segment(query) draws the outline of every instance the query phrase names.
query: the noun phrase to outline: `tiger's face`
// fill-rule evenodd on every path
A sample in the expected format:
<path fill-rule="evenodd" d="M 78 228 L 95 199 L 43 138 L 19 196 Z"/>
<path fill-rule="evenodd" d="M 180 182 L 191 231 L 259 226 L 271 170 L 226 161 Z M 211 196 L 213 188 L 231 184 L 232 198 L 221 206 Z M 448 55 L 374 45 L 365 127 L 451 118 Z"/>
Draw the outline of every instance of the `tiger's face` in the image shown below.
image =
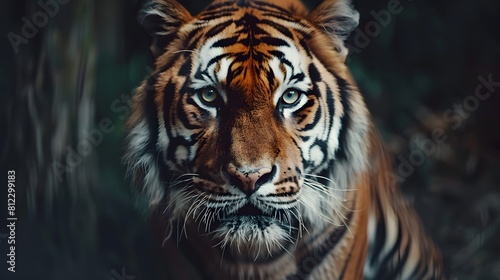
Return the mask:
<path fill-rule="evenodd" d="M 159 17 L 176 28 L 156 33 L 159 42 L 168 37 L 168 43 L 160 47 L 155 75 L 144 83 L 136 95 L 134 112 L 130 120 L 129 147 L 129 163 L 149 196 L 150 202 L 162 206 L 169 217 L 184 229 L 186 224 L 198 224 L 201 233 L 207 233 L 222 250 L 228 249 L 241 260 L 263 258 L 289 250 L 300 238 L 302 234 L 332 224 L 341 226 L 343 221 L 342 208 L 346 199 L 346 191 L 341 187 L 359 160 L 366 121 L 364 106 L 358 92 L 350 83 L 343 60 L 345 55 L 340 34 L 335 38 L 317 27 L 313 19 L 321 17 L 320 10 L 308 18 L 301 16 L 301 6 L 282 7 L 266 2 L 240 1 L 216 2 L 195 18 L 174 1 L 156 1 L 143 13 L 144 18 Z M 337 7 L 353 12 L 344 21 L 357 20 L 356 15 L 346 3 Z"/>

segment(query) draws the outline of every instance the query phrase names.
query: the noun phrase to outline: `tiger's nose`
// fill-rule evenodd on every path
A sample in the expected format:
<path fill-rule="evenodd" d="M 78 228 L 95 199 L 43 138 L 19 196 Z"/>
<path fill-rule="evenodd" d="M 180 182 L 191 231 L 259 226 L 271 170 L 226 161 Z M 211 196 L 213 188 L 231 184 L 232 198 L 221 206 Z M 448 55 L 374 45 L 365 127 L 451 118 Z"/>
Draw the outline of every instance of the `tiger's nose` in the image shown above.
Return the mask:
<path fill-rule="evenodd" d="M 257 191 L 260 186 L 271 181 L 273 176 L 275 172 L 275 167 L 264 167 L 253 169 L 244 170 L 238 168 L 232 164 L 228 164 L 227 170 L 230 179 L 230 183 L 236 186 L 246 194 L 250 195 L 256 191 Z"/>

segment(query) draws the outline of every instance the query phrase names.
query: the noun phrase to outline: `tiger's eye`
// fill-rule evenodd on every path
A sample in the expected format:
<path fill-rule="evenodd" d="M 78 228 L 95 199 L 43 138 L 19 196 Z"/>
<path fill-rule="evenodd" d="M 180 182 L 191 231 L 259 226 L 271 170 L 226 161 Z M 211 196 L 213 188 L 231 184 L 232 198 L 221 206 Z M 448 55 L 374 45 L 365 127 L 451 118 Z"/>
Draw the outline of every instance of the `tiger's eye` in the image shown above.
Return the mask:
<path fill-rule="evenodd" d="M 282 96 L 282 101 L 287 105 L 292 105 L 298 101 L 301 95 L 301 94 L 298 90 L 294 89 L 287 89 Z"/>
<path fill-rule="evenodd" d="M 214 103 L 217 99 L 218 95 L 218 93 L 216 89 L 212 87 L 208 87 L 202 89 L 199 94 L 202 100 L 203 101 L 208 104 Z"/>

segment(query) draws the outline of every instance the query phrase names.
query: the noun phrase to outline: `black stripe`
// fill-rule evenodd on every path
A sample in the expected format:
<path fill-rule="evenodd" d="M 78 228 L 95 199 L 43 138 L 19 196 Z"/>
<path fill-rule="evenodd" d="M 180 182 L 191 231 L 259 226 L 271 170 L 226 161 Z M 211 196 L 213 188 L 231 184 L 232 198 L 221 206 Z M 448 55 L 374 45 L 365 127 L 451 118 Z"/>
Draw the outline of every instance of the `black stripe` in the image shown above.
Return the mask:
<path fill-rule="evenodd" d="M 269 54 L 280 59 L 280 60 L 284 58 L 284 53 L 280 51 L 276 50 L 271 50 L 267 52 L 269 53 Z"/>
<path fill-rule="evenodd" d="M 271 46 L 275 46 L 279 47 L 280 46 L 284 46 L 289 47 L 290 45 L 284 40 L 278 38 L 272 37 L 262 37 L 260 41 L 266 44 Z"/>
<path fill-rule="evenodd" d="M 183 99 L 186 98 L 186 103 L 197 107 L 199 111 L 204 109 L 200 107 L 191 98 L 185 97 L 184 98 L 184 94 L 180 93 L 179 94 L 179 99 L 177 100 L 176 109 L 176 114 L 178 118 L 187 129 L 193 130 L 201 128 L 199 125 L 194 124 L 190 122 L 187 116 L 187 114 L 190 112 L 186 112 L 184 104 Z"/>
<path fill-rule="evenodd" d="M 273 90 L 275 89 L 275 77 L 274 73 L 271 68 L 269 71 L 266 71 L 266 78 L 269 84 L 269 88 Z"/>
<path fill-rule="evenodd" d="M 247 75 L 241 73 L 246 70 L 247 67 L 242 64 L 241 62 L 243 62 L 247 60 L 250 56 L 248 53 L 236 53 L 234 54 L 234 58 L 233 60 L 228 67 L 228 72 L 226 77 L 226 85 L 229 86 L 234 78 L 239 76 L 244 77 Z M 233 70 L 235 64 L 240 64 L 240 65 Z"/>
<path fill-rule="evenodd" d="M 232 13 L 239 10 L 237 7 L 229 7 L 221 8 L 220 6 L 220 9 L 214 10 L 207 10 L 203 11 L 201 15 L 205 16 L 206 15 L 216 15 L 222 13 Z"/>
<path fill-rule="evenodd" d="M 145 92 L 144 104 L 143 115 L 144 113 L 148 125 L 149 133 L 148 143 L 145 149 L 143 154 L 156 154 L 156 144 L 158 137 L 158 129 L 159 125 L 156 105 L 155 103 L 156 89 L 155 85 L 158 77 L 158 72 L 148 78 L 146 83 Z"/>
<path fill-rule="evenodd" d="M 296 80 L 298 81 L 302 81 L 306 78 L 305 77 L 304 73 L 298 73 L 296 74 L 291 77 L 290 76 L 290 81 Z"/>
<path fill-rule="evenodd" d="M 280 62 L 290 67 L 292 70 L 292 72 L 294 68 L 292 63 L 284 57 L 282 57 L 281 59 L 280 57 Z"/>
<path fill-rule="evenodd" d="M 371 253 L 370 265 L 373 266 L 378 258 L 385 243 L 386 237 L 386 227 L 384 213 L 382 209 L 380 198 L 378 194 L 376 194 L 375 197 L 375 201 L 379 214 L 379 219 L 377 223 L 377 227 L 375 239 L 375 242 L 373 246 L 373 251 L 369 252 Z M 378 186 L 371 186 L 374 187 L 380 187 Z"/>
<path fill-rule="evenodd" d="M 343 116 L 341 118 L 341 129 L 339 135 L 339 145 L 336 154 L 336 159 L 347 159 L 347 153 L 346 149 L 347 145 L 347 133 L 350 127 L 351 122 L 350 117 L 351 110 L 349 101 L 348 84 L 345 80 L 334 74 L 335 78 L 336 78 L 341 100 L 341 102 L 344 112 Z M 334 116 L 332 112 L 331 116 Z M 333 117 L 332 118 L 331 122 L 333 121 Z"/>
<path fill-rule="evenodd" d="M 207 70 L 202 70 L 200 65 L 197 69 L 194 75 L 194 78 L 199 80 L 203 80 L 207 79 L 211 81 L 214 84 L 218 83 L 209 75 Z"/>
<path fill-rule="evenodd" d="M 388 269 L 394 255 L 395 254 L 397 253 L 400 248 L 402 239 L 402 232 L 401 225 L 402 224 L 398 223 L 398 233 L 397 231 L 398 236 L 396 242 L 388 253 L 388 254 L 384 256 L 384 258 L 378 265 L 377 277 L 375 278 L 380 278 L 385 277 L 386 273 L 389 273 Z"/>
<path fill-rule="evenodd" d="M 308 140 L 312 137 L 308 136 L 300 136 L 300 139 L 304 142 L 310 141 Z"/>
<path fill-rule="evenodd" d="M 211 48 L 215 48 L 222 47 L 222 48 L 230 46 L 236 43 L 237 43 L 238 39 L 239 36 L 237 35 L 232 37 L 222 39 L 215 42 L 211 47 Z"/>
<path fill-rule="evenodd" d="M 288 21 L 293 22 L 291 21 L 296 21 L 296 20 L 293 16 L 281 13 L 274 12 L 270 11 L 270 12 L 263 13 L 263 16 L 272 17 L 281 20 Z"/>
<path fill-rule="evenodd" d="M 199 19 L 206 22 L 214 20 L 219 19 L 226 17 L 231 17 L 237 9 L 224 9 L 226 10 L 217 11 L 213 13 L 206 13 L 200 14 Z"/>
<path fill-rule="evenodd" d="M 211 4 L 203 11 L 206 12 L 210 12 L 215 10 L 218 9 L 225 7 L 232 6 L 234 5 L 234 1 L 225 1 L 227 2 L 223 2 L 212 4 Z"/>
<path fill-rule="evenodd" d="M 297 28 L 294 29 L 295 32 L 300 34 L 299 38 L 300 37 L 301 37 L 306 40 L 312 39 L 315 29 L 312 29 L 307 23 L 300 21 L 293 20 L 296 23 L 302 27 L 301 29 Z"/>
<path fill-rule="evenodd" d="M 221 23 L 219 23 L 208 30 L 205 35 L 206 38 L 210 38 L 220 33 L 232 23 L 232 20 L 229 20 Z"/>
<path fill-rule="evenodd" d="M 346 221 L 348 225 L 336 228 L 329 236 L 323 246 L 314 249 L 314 251 L 307 254 L 299 260 L 297 262 L 297 272 L 293 275 L 288 276 L 287 279 L 306 279 L 315 268 L 322 262 L 329 252 L 333 251 L 338 243 L 343 237 L 347 231 L 347 228 L 352 218 L 353 212 L 349 211 L 346 217 Z M 311 263 L 310 261 L 312 257 L 313 261 Z M 314 258 L 315 255 L 319 258 Z"/>
<path fill-rule="evenodd" d="M 166 128 L 167 133 L 170 138 L 172 136 L 171 132 L 169 128 L 170 127 L 174 125 L 172 122 L 173 121 L 169 115 L 173 112 L 170 108 L 172 105 L 175 95 L 175 85 L 171 82 L 173 81 L 169 81 L 166 85 L 163 92 L 164 98 L 163 107 L 164 121 Z"/>
<path fill-rule="evenodd" d="M 299 44 L 305 52 L 308 57 L 311 58 L 312 58 L 312 55 L 307 42 L 306 39 L 302 38 L 299 40 Z"/>
<path fill-rule="evenodd" d="M 274 4 L 268 2 L 258 1 L 254 1 L 256 9 L 257 8 L 263 11 L 274 11 L 266 8 L 270 8 L 288 15 L 292 15 L 290 11 L 283 8 Z"/>
<path fill-rule="evenodd" d="M 190 74 L 192 69 L 192 64 L 190 59 L 186 59 L 184 63 L 183 63 L 179 69 L 178 74 L 179 76 L 188 77 L 189 77 Z"/>
<path fill-rule="evenodd" d="M 164 116 L 164 121 L 166 128 L 167 135 L 170 140 L 169 145 L 166 149 L 167 156 L 173 156 L 178 146 L 185 146 L 189 150 L 190 144 L 183 138 L 174 136 L 172 133 L 171 127 L 175 127 L 175 110 L 171 110 L 171 106 L 173 106 L 176 94 L 175 89 L 175 84 L 170 80 L 165 87 L 163 94 L 164 94 L 163 112 Z M 174 161 L 178 169 L 183 170 L 185 166 L 181 165 Z M 176 115 L 182 115 L 181 113 Z"/>
<path fill-rule="evenodd" d="M 306 131 L 313 129 L 316 125 L 317 125 L 321 118 L 322 111 L 322 107 L 320 106 L 318 106 L 318 108 L 315 113 L 315 115 L 312 122 L 305 125 L 306 126 L 299 129 L 297 130 L 301 132 Z M 300 109 L 300 111 L 304 110 L 304 109 L 312 106 L 315 104 L 315 100 L 311 99 Z M 295 114 L 294 112 L 294 116 L 295 118 Z"/>
<path fill-rule="evenodd" d="M 290 30 L 290 29 L 279 24 L 273 21 L 267 19 L 263 19 L 261 22 L 275 29 L 281 33 L 285 36 L 292 39 L 294 38 L 293 34 Z"/>
<path fill-rule="evenodd" d="M 221 54 L 217 56 L 212 58 L 208 63 L 206 67 L 206 69 L 211 68 L 209 67 L 216 63 L 220 60 L 226 57 L 229 57 L 233 55 L 232 53 L 225 53 Z"/>
<path fill-rule="evenodd" d="M 383 277 L 386 279 L 395 279 L 401 272 L 408 259 L 409 254 L 411 246 L 411 238 L 406 245 L 405 249 L 402 256 L 401 257 L 400 253 L 398 249 L 398 262 L 396 266 L 397 267 L 392 268 L 391 273 L 387 275 L 387 278 Z"/>
<path fill-rule="evenodd" d="M 185 44 L 183 47 L 184 50 L 194 50 L 198 48 L 198 44 L 200 41 L 204 42 L 205 40 L 202 34 L 197 32 L 192 32 L 189 34 L 189 38 L 190 38 Z M 189 52 L 184 52 L 182 53 L 186 56 L 191 56 L 191 53 Z"/>
<path fill-rule="evenodd" d="M 308 73 L 310 78 L 313 85 L 316 85 L 317 83 L 322 81 L 322 79 L 321 75 L 318 70 L 314 64 L 315 63 L 311 63 L 308 68 Z"/>
<path fill-rule="evenodd" d="M 163 110 L 163 115 L 164 121 L 166 128 L 167 134 L 169 138 L 173 136 L 170 129 L 168 128 L 173 126 L 172 119 L 170 115 L 172 113 L 170 107 L 172 105 L 175 95 L 175 86 L 170 80 L 165 87 L 163 94 L 164 95 Z"/>

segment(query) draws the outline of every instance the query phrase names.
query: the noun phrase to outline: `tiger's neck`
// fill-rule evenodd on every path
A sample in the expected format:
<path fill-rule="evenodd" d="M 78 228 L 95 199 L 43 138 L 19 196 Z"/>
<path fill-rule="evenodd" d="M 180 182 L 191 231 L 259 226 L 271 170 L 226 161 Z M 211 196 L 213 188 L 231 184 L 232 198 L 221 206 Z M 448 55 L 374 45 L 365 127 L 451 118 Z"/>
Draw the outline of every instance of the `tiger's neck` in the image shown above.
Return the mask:
<path fill-rule="evenodd" d="M 302 248 L 297 252 L 295 261 L 296 271 L 290 279 L 363 279 L 363 266 L 367 251 L 367 222 L 368 214 L 366 206 L 369 200 L 368 173 L 358 177 L 358 179 L 351 187 L 356 192 L 348 192 L 347 201 L 343 215 L 346 217 L 345 222 L 345 226 L 330 225 L 325 229 L 313 235 L 307 237 L 301 242 Z"/>

